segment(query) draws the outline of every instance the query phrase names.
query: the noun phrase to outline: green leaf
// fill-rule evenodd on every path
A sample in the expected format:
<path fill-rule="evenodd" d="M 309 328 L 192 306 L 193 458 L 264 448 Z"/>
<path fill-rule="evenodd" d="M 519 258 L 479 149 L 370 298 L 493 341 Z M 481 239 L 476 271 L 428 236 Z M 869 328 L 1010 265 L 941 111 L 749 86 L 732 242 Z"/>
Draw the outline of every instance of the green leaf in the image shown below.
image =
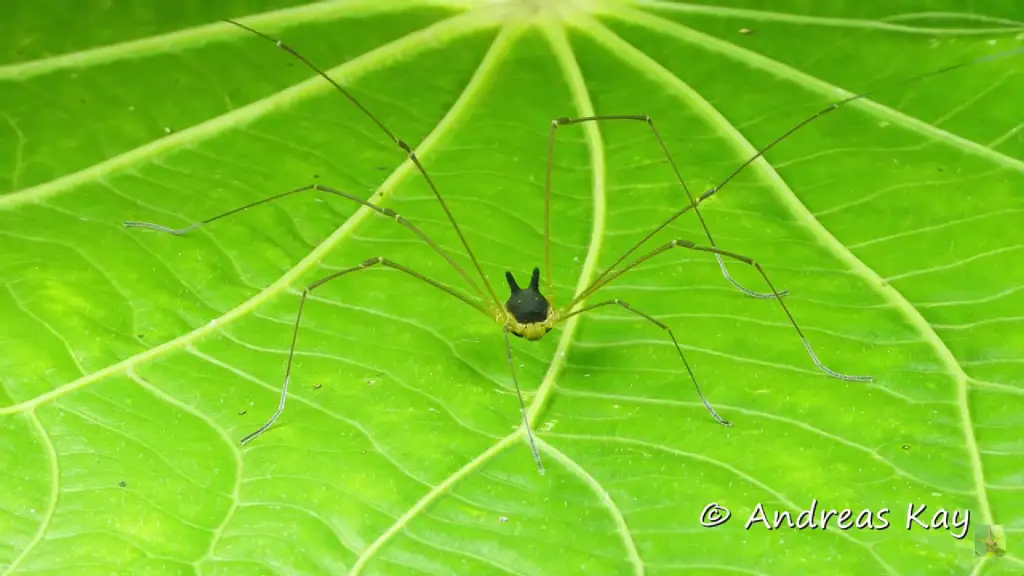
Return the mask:
<path fill-rule="evenodd" d="M 72 22 L 60 2 L 7 3 L 0 10 L 8 31 L 0 43 L 0 450 L 0 564 L 1 574 L 820 574 L 1019 574 L 1024 568 L 1024 227 L 1023 54 L 1011 54 L 906 84 L 893 84 L 946 66 L 1021 47 L 1021 5 L 946 1 L 886 3 L 733 2 L 731 6 L 649 0 L 633 5 L 591 2 L 262 2 L 186 3 L 175 13 L 148 2 L 92 3 Z M 277 405 L 303 287 L 379 255 L 477 297 L 455 268 L 395 220 L 330 194 L 301 193 L 176 236 L 121 224 L 132 219 L 179 227 L 315 181 L 378 203 L 415 223 L 480 283 L 459 237 L 416 168 L 380 127 L 299 61 L 265 40 L 218 20 L 230 16 L 285 42 L 322 67 L 418 153 L 500 299 L 507 298 L 506 269 L 523 283 L 544 261 L 544 182 L 551 119 L 596 114 L 649 114 L 694 195 L 715 186 L 755 152 L 809 116 L 852 92 L 888 87 L 822 116 L 755 161 L 700 207 L 718 247 L 759 261 L 821 359 L 833 371 L 874 376 L 873 382 L 838 381 L 818 371 L 778 303 L 746 296 L 726 282 L 713 255 L 679 248 L 650 259 L 587 299 L 589 305 L 618 298 L 671 328 L 706 397 L 734 427 L 720 427 L 703 407 L 667 332 L 614 305 L 569 318 L 540 342 L 512 339 L 514 362 L 547 474 L 539 475 L 526 440 L 500 326 L 468 305 L 400 271 L 377 267 L 319 286 L 305 301 L 286 409 L 269 431 L 243 447 L 238 441 L 268 419 Z M 553 166 L 552 277 L 559 306 L 688 201 L 648 126 L 622 120 L 558 127 Z M 797 515 L 817 501 L 817 510 L 888 510 L 888 529 L 793 528 L 744 523 L 759 511 Z M 707 244 L 696 215 L 688 213 L 655 235 L 635 257 L 675 238 Z M 908 506 L 924 506 L 926 523 L 940 510 L 970 513 L 970 529 L 907 527 Z M 1001 525 L 1007 554 L 983 559 L 973 551 L 990 524 Z M 770 290 L 754 267 L 728 259 L 732 277 L 751 290 Z M 700 514 L 713 501 L 733 512 L 724 527 L 702 528 Z"/>

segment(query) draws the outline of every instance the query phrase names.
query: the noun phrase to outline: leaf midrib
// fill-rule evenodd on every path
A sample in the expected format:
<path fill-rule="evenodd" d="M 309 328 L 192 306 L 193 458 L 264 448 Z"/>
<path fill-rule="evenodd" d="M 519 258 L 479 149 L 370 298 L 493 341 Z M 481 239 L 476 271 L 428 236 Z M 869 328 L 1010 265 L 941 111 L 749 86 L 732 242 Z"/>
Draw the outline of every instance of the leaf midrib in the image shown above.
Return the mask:
<path fill-rule="evenodd" d="M 215 22 L 146 37 L 72 52 L 25 62 L 0 66 L 0 81 L 21 80 L 66 69 L 91 67 L 127 59 L 138 59 L 146 56 L 181 50 L 236 36 L 244 36 L 245 32 L 232 25 L 222 22 Z M 317 21 L 404 11 L 416 7 L 416 3 L 408 4 L 403 6 L 396 2 L 380 2 L 376 0 L 364 0 L 342 1 L 335 0 L 314 3 L 258 13 L 237 20 L 257 29 L 265 29 L 269 32 L 285 27 Z M 436 5 L 425 1 L 422 6 Z"/>
<path fill-rule="evenodd" d="M 921 336 L 945 366 L 957 389 L 957 404 L 964 433 L 966 450 L 970 461 L 976 497 L 981 508 L 982 521 L 992 524 L 992 514 L 987 494 L 981 460 L 968 404 L 968 377 L 954 355 L 923 316 L 906 297 L 885 281 L 832 235 L 800 200 L 766 159 L 761 157 L 751 166 L 760 172 L 782 204 L 800 219 L 829 252 L 846 265 L 885 300 L 890 303 Z M 794 69 L 782 63 L 672 21 L 630 9 L 620 9 L 614 14 L 626 21 L 673 36 L 685 42 L 715 51 L 832 97 L 845 92 L 821 80 Z M 919 133 L 1024 173 L 1024 162 L 1004 155 L 971 141 L 949 133 L 872 101 L 862 99 L 850 103 Z M 705 100 L 695 93 L 691 96 L 704 102 L 699 108 L 705 111 L 712 123 L 718 125 L 744 154 L 753 155 L 758 151 Z M 631 45 L 621 40 L 621 48 L 662 75 L 669 84 L 691 91 L 683 82 Z"/>
<path fill-rule="evenodd" d="M 1004 24 L 1004 27 L 984 28 L 946 28 L 915 26 L 894 23 L 898 19 L 891 17 L 887 20 L 877 20 L 858 18 L 847 18 L 780 12 L 775 11 L 667 1 L 663 0 L 631 0 L 631 4 L 643 8 L 649 8 L 669 12 L 703 14 L 727 18 L 736 18 L 742 20 L 769 21 L 843 28 L 856 28 L 935 36 L 947 35 L 952 36 L 977 35 L 985 36 L 997 33 L 1013 33 L 1017 30 L 1007 27 L 1020 24 L 1004 19 L 977 14 L 965 13 L 958 16 L 965 19 L 972 18 L 980 22 Z"/>
<path fill-rule="evenodd" d="M 401 517 L 364 550 L 349 572 L 349 576 L 357 576 L 380 549 L 422 511 L 464 478 L 486 464 L 506 448 L 525 438 L 525 427 L 521 424 L 516 430 L 499 441 L 441 482 L 421 498 Z M 604 149 L 597 124 L 588 123 L 583 126 L 591 159 L 593 210 L 590 242 L 574 293 L 578 293 L 587 287 L 595 273 L 604 237 L 606 206 L 605 200 Z M 539 448 L 560 462 L 594 491 L 603 505 L 608 509 L 625 548 L 628 560 L 636 576 L 643 576 L 645 568 L 623 515 L 607 492 L 584 468 L 569 457 L 543 441 L 535 431 L 535 437 Z M 539 25 L 551 47 L 573 96 L 576 113 L 580 116 L 592 116 L 594 112 L 581 71 L 562 28 L 547 20 Z M 580 318 L 578 314 L 565 321 L 551 362 L 534 397 L 526 411 L 526 417 L 532 429 L 554 391 L 555 384 L 565 364 L 568 349 L 574 336 Z M 515 36 L 522 32 L 525 26 L 508 25 L 494 42 L 510 43 Z"/>
<path fill-rule="evenodd" d="M 85 182 L 97 181 L 106 173 L 143 163 L 173 148 L 213 137 L 284 107 L 334 89 L 316 75 L 309 79 L 251 104 L 156 142 L 149 144 L 90 168 L 13 195 L 0 198 L 0 209 L 27 202 L 37 202 L 43 197 L 69 190 Z M 238 306 L 205 325 L 165 343 L 84 376 L 30 400 L 0 408 L 0 415 L 30 410 L 39 405 L 56 399 L 109 376 L 122 373 L 130 367 L 179 349 L 244 316 L 285 290 L 343 240 L 349 236 L 374 211 L 361 205 L 350 218 L 279 279 Z M 444 42 L 449 42 L 493 24 L 492 14 L 480 11 L 462 14 L 429 26 L 386 44 L 348 62 L 327 71 L 329 75 L 350 80 L 372 72 L 398 59 L 408 58 L 423 50 L 431 49 Z M 392 192 L 416 167 L 407 159 L 394 171 L 368 200 L 378 203 Z M 434 146 L 441 134 L 452 128 L 453 121 L 461 112 L 462 105 L 458 101 L 418 148 L 425 153 Z"/>
<path fill-rule="evenodd" d="M 136 148 L 84 169 L 20 191 L 0 196 L 0 211 L 29 203 L 38 203 L 45 199 L 71 190 L 88 183 L 101 182 L 111 173 L 128 169 L 159 157 L 177 149 L 186 148 L 249 124 L 271 113 L 331 91 L 333 87 L 314 73 L 307 80 L 216 117 Z M 401 37 L 326 71 L 328 75 L 343 83 L 375 71 L 386 65 L 412 57 L 420 52 L 457 39 L 494 24 L 494 13 L 483 10 L 456 15 Z"/>

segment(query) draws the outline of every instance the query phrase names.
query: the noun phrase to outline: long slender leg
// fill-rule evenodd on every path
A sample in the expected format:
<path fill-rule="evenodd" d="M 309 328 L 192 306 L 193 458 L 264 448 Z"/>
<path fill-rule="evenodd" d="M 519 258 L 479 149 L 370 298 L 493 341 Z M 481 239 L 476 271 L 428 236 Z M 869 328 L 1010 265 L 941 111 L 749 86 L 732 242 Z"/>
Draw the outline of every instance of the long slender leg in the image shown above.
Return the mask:
<path fill-rule="evenodd" d="M 651 132 L 669 163 L 677 179 L 684 191 L 711 245 L 716 246 L 708 226 L 697 207 L 697 203 L 689 190 L 673 157 L 650 116 L 646 115 L 600 115 L 574 118 L 559 118 L 552 121 L 549 135 L 545 198 L 545 230 L 546 238 L 550 238 L 551 183 L 554 145 L 558 127 L 589 122 L 630 121 L 642 122 L 650 128 Z M 716 255 L 723 275 L 732 285 L 749 296 L 762 299 L 773 298 L 775 294 L 753 291 L 739 284 L 730 274 L 721 256 Z M 636 244 L 594 280 L 598 281 L 607 273 L 614 268 L 664 226 L 662 226 Z M 551 283 L 550 254 L 550 240 L 545 244 L 548 282 Z M 785 290 L 778 293 L 778 295 L 785 295 L 789 292 Z"/>
<path fill-rule="evenodd" d="M 847 104 L 895 87 L 908 85 L 928 78 L 984 62 L 1024 53 L 1024 48 L 1015 48 L 1008 50 L 988 55 L 935 69 L 912 77 L 899 80 L 869 91 L 858 93 L 837 101 L 822 109 L 799 123 L 760 149 L 717 185 L 703 194 L 699 200 L 702 200 L 718 191 L 749 165 L 768 151 L 794 133 L 823 116 Z"/>
<path fill-rule="evenodd" d="M 193 230 L 221 219 L 244 211 L 250 208 L 303 192 L 312 191 L 329 193 L 357 203 L 369 208 L 384 216 L 391 218 L 417 235 L 454 267 L 463 277 L 480 297 L 486 299 L 486 296 L 469 274 L 445 251 L 431 238 L 413 223 L 390 208 L 382 207 L 345 192 L 326 186 L 318 184 L 311 184 L 261 199 L 227 211 L 180 229 L 176 229 L 148 222 L 130 221 L 123 222 L 125 227 L 134 227 L 150 229 L 177 235 L 184 235 Z"/>
<path fill-rule="evenodd" d="M 248 31 L 270 42 L 302 62 L 306 66 L 327 81 L 380 128 L 395 144 L 399 148 L 404 151 L 424 178 L 443 209 L 480 276 L 495 306 L 500 310 L 502 305 L 487 278 L 448 206 L 414 151 L 408 144 L 393 133 L 373 114 L 336 81 L 331 78 L 322 70 L 298 52 L 281 41 L 233 20 L 227 19 L 226 22 Z"/>
<path fill-rule="evenodd" d="M 491 317 L 490 313 L 481 305 L 455 290 L 406 267 L 383 257 L 377 257 L 366 260 L 358 265 L 335 272 L 310 284 L 303 290 L 295 323 L 287 360 L 285 378 L 277 409 L 268 421 L 255 431 L 246 436 L 241 440 L 241 444 L 246 444 L 262 434 L 271 427 L 282 413 L 285 407 L 290 380 L 291 369 L 294 356 L 299 328 L 306 299 L 311 292 L 320 286 L 345 275 L 380 265 L 401 271 L 433 286 L 455 297 L 476 309 L 486 316 Z"/>
<path fill-rule="evenodd" d="M 523 398 L 515 369 L 508 327 L 506 325 L 503 330 L 506 349 L 506 354 L 508 363 L 516 390 L 521 409 L 524 424 L 531 449 L 541 475 L 545 472 L 538 449 L 537 449 Z"/>
<path fill-rule="evenodd" d="M 653 236 L 690 210 L 695 209 L 699 204 L 719 191 L 729 182 L 761 156 L 794 133 L 829 113 L 850 103 L 898 86 L 905 86 L 935 76 L 984 62 L 1021 54 L 1024 53 L 1024 48 L 1015 48 L 932 70 L 913 77 L 890 83 L 873 90 L 852 95 L 829 105 L 799 123 L 758 150 L 718 184 L 700 195 L 695 201 L 691 199 L 691 203 L 668 218 L 650 233 L 642 239 L 594 280 L 591 287 L 587 288 L 574 298 L 566 308 L 570 309 L 584 297 L 583 295 L 593 291 L 593 286 L 599 282 L 628 256 Z M 551 161 L 549 152 L 549 173 Z M 784 290 L 778 294 L 785 294 Z"/>
<path fill-rule="evenodd" d="M 715 410 L 706 398 L 701 390 L 696 378 L 679 345 L 672 331 L 667 325 L 653 317 L 635 308 L 627 302 L 619 299 L 610 300 L 587 306 L 572 312 L 563 318 L 567 318 L 573 316 L 602 307 L 612 305 L 617 305 L 651 322 L 668 333 L 690 377 L 703 404 L 715 419 L 719 423 L 725 426 L 731 426 L 730 422 L 723 419 Z"/>
<path fill-rule="evenodd" d="M 591 293 L 644 262 L 673 248 L 684 248 L 692 250 L 712 253 L 736 260 L 752 266 L 757 270 L 773 293 L 779 294 L 759 263 L 747 257 L 713 247 L 701 246 L 687 240 L 678 239 L 662 245 L 624 267 L 608 275 L 599 282 L 587 289 L 587 294 Z M 815 365 L 829 376 L 848 381 L 872 381 L 871 376 L 858 376 L 842 374 L 827 367 L 821 362 L 784 301 L 780 298 L 776 298 L 797 333 Z M 565 317 L 573 316 L 576 312 L 570 312 Z"/>

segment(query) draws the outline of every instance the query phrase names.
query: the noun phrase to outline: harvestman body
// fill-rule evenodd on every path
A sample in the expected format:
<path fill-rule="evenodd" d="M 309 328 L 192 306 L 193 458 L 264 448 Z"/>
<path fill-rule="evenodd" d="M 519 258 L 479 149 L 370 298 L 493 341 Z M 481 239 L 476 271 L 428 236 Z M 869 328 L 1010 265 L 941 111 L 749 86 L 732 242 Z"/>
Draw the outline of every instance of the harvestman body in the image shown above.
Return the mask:
<path fill-rule="evenodd" d="M 793 326 L 815 365 L 831 377 L 851 381 L 871 381 L 870 376 L 850 376 L 833 371 L 821 362 L 782 298 L 789 292 L 776 289 L 759 263 L 747 257 L 718 248 L 697 206 L 718 191 L 741 171 L 771 148 L 805 125 L 851 101 L 866 97 L 869 93 L 858 94 L 832 104 L 797 125 L 761 149 L 720 183 L 695 199 L 690 192 L 652 119 L 646 115 L 609 115 L 574 118 L 559 118 L 552 121 L 549 135 L 545 189 L 545 259 L 548 295 L 552 294 L 550 241 L 552 164 L 557 131 L 560 127 L 588 122 L 632 121 L 646 124 L 657 141 L 690 202 L 638 242 L 562 308 L 540 292 L 541 269 L 535 268 L 526 287 L 522 289 L 511 272 L 505 272 L 511 296 L 502 305 L 443 198 L 412 148 L 394 134 L 346 90 L 303 56 L 282 42 L 238 22 L 226 20 L 231 24 L 264 38 L 295 57 L 328 82 L 365 114 L 405 153 L 424 178 L 443 209 L 486 288 L 485 293 L 469 273 L 455 262 L 453 258 L 417 226 L 390 208 L 381 207 L 342 191 L 318 184 L 308 185 L 253 202 L 178 230 L 146 222 L 125 222 L 124 226 L 147 228 L 178 235 L 255 206 L 307 191 L 325 192 L 355 202 L 394 220 L 415 234 L 448 262 L 466 281 L 478 298 L 473 298 L 385 257 L 371 258 L 357 265 L 330 274 L 310 284 L 303 290 L 293 332 L 279 404 L 274 414 L 264 425 L 241 440 L 243 445 L 262 434 L 272 426 L 285 407 L 299 327 L 307 296 L 319 286 L 351 273 L 380 266 L 398 270 L 447 293 L 470 305 L 502 326 L 507 358 L 523 416 L 525 431 L 541 474 L 544 469 L 535 443 L 512 359 L 510 335 L 533 341 L 539 340 L 559 324 L 571 317 L 605 306 L 618 306 L 652 323 L 668 333 L 704 405 L 717 422 L 725 426 L 732 426 L 718 414 L 701 392 L 695 377 L 670 327 L 618 298 L 580 307 L 576 305 L 613 280 L 651 258 L 675 248 L 681 248 L 715 254 L 725 279 L 751 297 L 776 300 Z M 691 209 L 696 214 L 708 240 L 708 247 L 681 239 L 669 242 L 619 268 L 625 259 L 657 233 Z M 723 257 L 754 267 L 767 284 L 769 292 L 757 292 L 743 287 L 730 276 Z M 895 83 L 887 87 L 905 84 L 952 70 L 1021 51 L 1013 50 L 950 66 Z"/>

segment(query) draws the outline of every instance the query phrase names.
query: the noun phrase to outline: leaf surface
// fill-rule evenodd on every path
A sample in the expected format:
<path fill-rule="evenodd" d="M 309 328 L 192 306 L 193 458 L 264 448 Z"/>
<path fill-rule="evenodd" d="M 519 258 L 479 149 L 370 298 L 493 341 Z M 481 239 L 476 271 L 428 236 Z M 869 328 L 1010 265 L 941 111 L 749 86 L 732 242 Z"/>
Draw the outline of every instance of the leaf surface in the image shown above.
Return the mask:
<path fill-rule="evenodd" d="M 523 3 L 236 2 L 215 12 L 204 2 L 164 16 L 149 5 L 82 8 L 94 26 L 63 35 L 64 17 L 44 8 L 0 7 L 15 32 L 0 42 L 0 319 L 0 567 L 4 574 L 811 574 L 828 565 L 849 574 L 1021 573 L 1024 562 L 1012 543 L 1024 537 L 1024 227 L 1024 134 L 1019 102 L 1024 56 L 1009 55 L 897 87 L 896 81 L 1021 46 L 1022 8 L 1008 2 L 971 13 L 959 2 L 838 3 L 680 3 L 650 0 L 633 5 L 552 3 L 538 12 Z M 413 221 L 478 282 L 474 266 L 424 179 L 383 131 L 332 87 L 271 43 L 216 20 L 231 15 L 291 46 L 328 71 L 397 136 L 414 146 L 502 302 L 507 269 L 524 285 L 533 267 L 544 267 L 544 186 L 548 135 L 553 117 L 649 113 L 694 195 L 715 186 L 758 149 L 843 95 L 889 86 L 812 122 L 756 161 L 700 207 L 718 247 L 759 261 L 826 366 L 843 373 L 872 375 L 870 383 L 832 380 L 816 368 L 778 303 L 747 297 L 728 284 L 710 253 L 675 249 L 648 260 L 587 299 L 588 305 L 618 299 L 670 327 L 707 398 L 734 427 L 719 427 L 702 405 L 666 331 L 614 304 L 570 318 L 540 342 L 513 341 L 514 363 L 547 472 L 538 475 L 525 438 L 499 325 L 470 306 L 396 270 L 373 268 L 321 285 L 305 301 L 286 410 L 271 430 L 243 448 L 238 441 L 265 421 L 276 406 L 303 287 L 379 255 L 477 297 L 458 271 L 395 220 L 329 194 L 302 193 L 176 236 L 121 225 L 129 219 L 180 227 L 315 181 L 379 203 Z M 622 120 L 559 127 L 553 166 L 552 265 L 555 303 L 561 306 L 688 200 L 648 126 Z M 777 529 L 745 524 L 759 510 L 797 515 L 815 502 L 821 509 L 888 510 L 888 529 Z M 908 506 L 925 505 L 926 524 L 938 511 L 970 511 L 970 529 L 907 527 Z M 687 214 L 655 235 L 635 257 L 676 238 L 708 244 L 695 214 Z M 1009 554 L 985 560 L 974 555 L 974 540 L 987 523 L 1004 526 Z M 729 259 L 730 274 L 750 290 L 770 290 L 755 268 Z M 711 530 L 700 525 L 701 510 L 713 501 L 733 511 L 728 524 Z"/>

